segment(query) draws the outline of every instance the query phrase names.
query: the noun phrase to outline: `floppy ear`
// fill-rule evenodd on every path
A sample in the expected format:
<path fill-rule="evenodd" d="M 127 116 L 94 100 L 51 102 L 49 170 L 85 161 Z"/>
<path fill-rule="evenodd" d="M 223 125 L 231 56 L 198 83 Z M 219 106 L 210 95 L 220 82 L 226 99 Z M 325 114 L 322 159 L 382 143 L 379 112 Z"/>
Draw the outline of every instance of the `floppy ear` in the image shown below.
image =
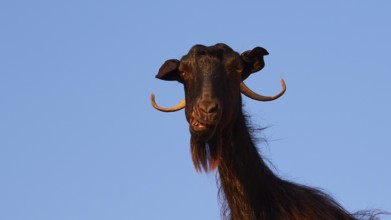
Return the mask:
<path fill-rule="evenodd" d="M 256 47 L 252 50 L 249 50 L 242 53 L 241 56 L 242 59 L 244 64 L 244 67 L 242 75 L 242 80 L 245 80 L 249 75 L 262 69 L 265 65 L 264 58 L 263 59 L 264 56 L 269 54 L 266 49 L 265 49 L 261 47 Z"/>
<path fill-rule="evenodd" d="M 180 61 L 175 59 L 171 59 L 166 61 L 165 62 L 160 68 L 159 71 L 156 76 L 156 78 L 164 80 L 173 81 L 175 80 L 180 81 L 180 77 L 178 68 L 180 63 Z"/>

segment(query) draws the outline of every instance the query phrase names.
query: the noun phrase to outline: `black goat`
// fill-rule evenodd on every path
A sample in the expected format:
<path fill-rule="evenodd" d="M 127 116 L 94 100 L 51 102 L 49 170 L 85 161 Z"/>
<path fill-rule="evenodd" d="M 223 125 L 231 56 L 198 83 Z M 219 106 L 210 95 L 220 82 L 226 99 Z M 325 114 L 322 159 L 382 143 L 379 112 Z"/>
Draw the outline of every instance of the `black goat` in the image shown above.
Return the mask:
<path fill-rule="evenodd" d="M 243 82 L 249 75 L 262 69 L 265 65 L 263 57 L 269 53 L 263 48 L 257 47 L 240 55 L 225 44 L 218 44 L 210 47 L 199 45 L 192 47 L 189 53 L 179 61 L 174 59 L 166 61 L 160 69 L 156 77 L 163 80 L 174 80 L 183 84 L 185 91 L 185 99 L 176 106 L 169 108 L 163 108 L 157 105 L 152 93 L 151 100 L 153 105 L 156 109 L 167 112 L 175 111 L 185 108 L 186 118 L 189 123 L 191 138 L 191 151 L 195 169 L 199 171 L 210 171 L 218 168 L 220 188 L 223 192 L 222 216 L 227 219 L 242 220 L 288 220 L 292 219 L 301 220 L 335 220 L 356 219 L 354 215 L 350 214 L 331 198 L 318 190 L 280 179 L 267 167 L 256 149 L 246 123 L 246 118 L 242 111 L 242 104 L 241 93 L 253 99 L 260 101 L 270 101 L 282 96 L 286 89 L 283 79 L 282 82 L 283 89 L 278 95 L 271 97 L 259 95 L 250 90 Z M 368 214 L 364 217 L 375 219 L 375 215 Z"/>

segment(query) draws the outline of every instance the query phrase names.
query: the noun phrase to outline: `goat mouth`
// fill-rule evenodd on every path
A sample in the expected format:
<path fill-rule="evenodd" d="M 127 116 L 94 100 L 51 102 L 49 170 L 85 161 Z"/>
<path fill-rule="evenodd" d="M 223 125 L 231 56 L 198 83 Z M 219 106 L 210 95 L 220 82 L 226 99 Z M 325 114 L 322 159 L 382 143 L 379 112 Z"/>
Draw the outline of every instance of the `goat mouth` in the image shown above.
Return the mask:
<path fill-rule="evenodd" d="M 206 124 L 204 124 L 196 120 L 193 120 L 191 124 L 192 127 L 198 130 L 202 130 L 206 129 Z"/>
<path fill-rule="evenodd" d="M 191 133 L 200 136 L 210 136 L 207 134 L 213 133 L 214 127 L 216 126 L 212 125 L 214 124 L 208 123 L 200 119 L 198 119 L 193 115 L 192 115 L 189 121 L 190 129 Z"/>
<path fill-rule="evenodd" d="M 208 129 L 208 125 L 206 123 L 196 119 L 194 116 L 191 116 L 190 121 L 190 126 L 193 131 L 198 132 L 202 132 Z"/>

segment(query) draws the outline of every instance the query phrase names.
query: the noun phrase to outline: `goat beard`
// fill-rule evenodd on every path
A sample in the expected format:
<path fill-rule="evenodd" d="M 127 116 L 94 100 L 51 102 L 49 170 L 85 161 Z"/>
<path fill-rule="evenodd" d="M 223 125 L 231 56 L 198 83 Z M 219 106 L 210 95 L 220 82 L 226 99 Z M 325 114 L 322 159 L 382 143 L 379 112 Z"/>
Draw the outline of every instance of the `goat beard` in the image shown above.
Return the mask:
<path fill-rule="evenodd" d="M 217 138 L 215 137 L 207 141 L 203 141 L 192 135 L 191 138 L 191 151 L 193 163 L 195 168 L 197 172 L 210 172 L 215 170 L 218 166 L 221 159 L 222 153 L 222 137 Z"/>

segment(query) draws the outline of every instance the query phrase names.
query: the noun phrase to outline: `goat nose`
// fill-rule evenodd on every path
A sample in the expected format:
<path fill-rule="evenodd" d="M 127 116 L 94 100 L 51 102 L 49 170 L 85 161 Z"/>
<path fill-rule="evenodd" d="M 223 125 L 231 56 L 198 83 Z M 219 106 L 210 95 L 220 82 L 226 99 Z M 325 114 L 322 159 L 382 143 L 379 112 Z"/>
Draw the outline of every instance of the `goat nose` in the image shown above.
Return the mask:
<path fill-rule="evenodd" d="M 199 103 L 199 106 L 198 106 L 201 111 L 205 113 L 213 113 L 217 112 L 218 108 L 218 106 L 217 102 L 213 101 L 203 101 Z"/>

